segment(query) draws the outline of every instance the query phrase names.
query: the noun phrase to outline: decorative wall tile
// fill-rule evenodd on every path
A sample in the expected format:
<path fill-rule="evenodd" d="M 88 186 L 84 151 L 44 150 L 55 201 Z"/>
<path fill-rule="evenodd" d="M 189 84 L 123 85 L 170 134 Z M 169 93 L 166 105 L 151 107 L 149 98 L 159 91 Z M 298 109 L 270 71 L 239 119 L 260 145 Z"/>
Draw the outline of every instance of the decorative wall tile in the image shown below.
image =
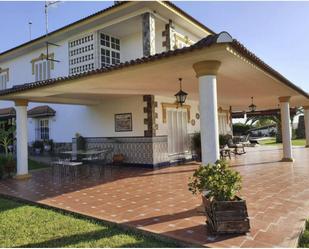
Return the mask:
<path fill-rule="evenodd" d="M 94 149 L 98 150 L 107 149 L 111 149 L 114 151 L 108 156 L 107 160 L 112 163 L 112 158 L 114 154 L 123 154 L 125 157 L 125 163 L 131 164 L 142 165 L 154 165 L 169 164 L 169 162 L 176 159 L 168 156 L 168 140 L 167 136 L 157 136 L 155 137 L 86 137 L 86 149 Z M 189 154 L 191 155 L 191 150 L 192 146 L 191 144 Z M 73 139 L 73 148 L 75 143 L 75 139 Z"/>

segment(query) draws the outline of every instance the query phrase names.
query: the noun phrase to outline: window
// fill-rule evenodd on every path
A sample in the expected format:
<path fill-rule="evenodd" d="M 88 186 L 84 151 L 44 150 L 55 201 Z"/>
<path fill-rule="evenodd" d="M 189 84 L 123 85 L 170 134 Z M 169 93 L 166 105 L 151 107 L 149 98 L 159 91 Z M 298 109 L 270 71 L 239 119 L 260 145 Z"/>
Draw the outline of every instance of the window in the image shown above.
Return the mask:
<path fill-rule="evenodd" d="M 101 67 L 106 67 L 112 65 L 114 65 L 120 63 L 120 40 L 114 37 L 101 33 L 100 36 L 100 42 L 101 62 Z"/>
<path fill-rule="evenodd" d="M 39 140 L 49 140 L 49 119 L 39 119 L 38 121 L 37 134 L 36 139 Z"/>
<path fill-rule="evenodd" d="M 69 71 L 70 75 L 75 74 L 82 73 L 91 70 L 93 70 L 95 66 L 94 61 L 94 35 L 92 34 L 80 38 L 73 41 L 69 42 L 69 64 L 70 68 Z"/>
<path fill-rule="evenodd" d="M 44 60 L 45 61 L 40 61 L 35 63 L 34 67 L 35 81 L 40 81 L 50 79 L 50 69 L 51 71 L 50 65 L 50 61 Z"/>
<path fill-rule="evenodd" d="M 112 60 L 112 64 L 116 64 L 120 63 L 120 54 L 116 52 L 112 51 L 112 58 L 111 56 Z"/>
<path fill-rule="evenodd" d="M 110 37 L 108 35 L 102 34 L 101 34 L 100 38 L 101 36 L 101 45 L 106 47 L 110 47 Z"/>
<path fill-rule="evenodd" d="M 120 50 L 120 40 L 112 37 L 111 40 L 111 48 L 118 50 Z"/>
<path fill-rule="evenodd" d="M 7 88 L 7 82 L 8 80 L 7 73 L 1 73 L 0 76 L 0 90 L 3 90 Z"/>
<path fill-rule="evenodd" d="M 110 65 L 110 51 L 106 49 L 102 48 L 101 49 L 101 63 L 102 67 L 104 67 L 108 65 Z"/>

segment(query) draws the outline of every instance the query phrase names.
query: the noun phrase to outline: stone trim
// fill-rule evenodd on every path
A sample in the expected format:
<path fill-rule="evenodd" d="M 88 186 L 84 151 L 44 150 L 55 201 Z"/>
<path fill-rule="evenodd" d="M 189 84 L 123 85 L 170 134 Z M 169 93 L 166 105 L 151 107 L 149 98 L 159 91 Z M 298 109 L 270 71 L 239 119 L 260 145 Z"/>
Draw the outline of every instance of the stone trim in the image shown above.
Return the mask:
<path fill-rule="evenodd" d="M 164 40 L 163 38 L 162 46 L 165 47 L 166 47 L 166 51 L 172 50 L 173 49 L 175 45 L 174 34 L 175 32 L 174 27 L 172 21 L 173 20 L 169 20 L 169 23 L 165 25 L 165 29 L 162 33 L 162 37 L 166 39 Z"/>
<path fill-rule="evenodd" d="M 187 122 L 190 123 L 191 119 L 191 112 L 190 114 L 191 106 L 189 105 L 184 105 L 180 106 L 176 103 L 161 103 L 162 109 L 162 117 L 163 123 L 166 123 L 167 121 L 167 108 L 179 108 L 186 109 L 187 111 Z"/>
<path fill-rule="evenodd" d="M 184 36 L 178 33 L 174 33 L 174 44 L 173 48 L 176 49 L 178 49 L 179 48 L 178 43 L 178 41 L 185 43 L 188 46 L 190 46 L 194 44 L 195 43 L 191 40 L 190 40 L 188 36 Z"/>
<path fill-rule="evenodd" d="M 291 97 L 289 96 L 281 96 L 283 97 L 279 97 L 279 102 L 281 103 L 285 102 L 289 102 Z"/>
<path fill-rule="evenodd" d="M 283 158 L 282 157 L 281 162 L 294 162 L 294 159 L 292 158 Z"/>
<path fill-rule="evenodd" d="M 13 177 L 13 179 L 18 180 L 27 180 L 31 178 L 32 177 L 31 174 L 25 174 L 23 175 L 17 175 Z"/>
<path fill-rule="evenodd" d="M 41 53 L 39 57 L 35 58 L 30 61 L 32 65 L 32 74 L 33 76 L 35 72 L 33 71 L 35 71 L 34 68 L 35 68 L 34 66 L 35 62 L 36 62 L 47 59 L 47 55 L 46 55 L 43 53 Z M 52 54 L 49 54 L 49 58 L 53 60 L 54 58 L 54 53 L 50 53 Z M 51 61 L 51 70 L 55 69 L 54 68 L 54 63 L 55 62 Z"/>
<path fill-rule="evenodd" d="M 144 107 L 144 113 L 146 114 L 146 118 L 144 119 L 144 123 L 147 127 L 147 128 L 144 132 L 144 136 L 147 137 L 151 137 L 156 136 L 156 119 L 158 116 L 159 115 L 155 112 L 155 108 L 156 108 L 158 104 L 157 103 L 154 99 L 154 95 L 144 95 L 143 97 L 143 101 L 146 102 L 146 107 Z"/>
<path fill-rule="evenodd" d="M 16 100 L 15 101 L 15 106 L 28 106 L 28 100 L 20 99 Z"/>
<path fill-rule="evenodd" d="M 193 63 L 193 67 L 196 73 L 196 78 L 207 75 L 217 75 L 219 68 L 221 64 L 221 62 L 219 61 L 212 60 L 208 61 L 204 61 L 198 62 L 194 64 Z"/>
<path fill-rule="evenodd" d="M 7 81 L 9 81 L 9 68 L 1 68 L 0 66 L 0 75 L 2 73 L 6 73 Z"/>
<path fill-rule="evenodd" d="M 142 28 L 143 48 L 143 56 L 145 57 L 153 55 L 156 53 L 155 48 L 155 19 L 153 15 L 151 13 L 147 12 L 142 15 Z"/>

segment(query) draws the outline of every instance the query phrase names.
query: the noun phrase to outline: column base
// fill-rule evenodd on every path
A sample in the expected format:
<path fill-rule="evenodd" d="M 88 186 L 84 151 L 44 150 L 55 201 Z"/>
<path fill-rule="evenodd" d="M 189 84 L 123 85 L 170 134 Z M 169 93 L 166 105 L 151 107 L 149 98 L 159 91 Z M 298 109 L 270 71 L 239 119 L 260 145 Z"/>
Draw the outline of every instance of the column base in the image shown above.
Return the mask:
<path fill-rule="evenodd" d="M 282 158 L 280 162 L 294 162 L 294 159 L 292 158 Z"/>
<path fill-rule="evenodd" d="M 24 174 L 22 175 L 17 175 L 13 177 L 13 179 L 20 180 L 26 180 L 31 178 L 32 177 L 31 174 Z"/>

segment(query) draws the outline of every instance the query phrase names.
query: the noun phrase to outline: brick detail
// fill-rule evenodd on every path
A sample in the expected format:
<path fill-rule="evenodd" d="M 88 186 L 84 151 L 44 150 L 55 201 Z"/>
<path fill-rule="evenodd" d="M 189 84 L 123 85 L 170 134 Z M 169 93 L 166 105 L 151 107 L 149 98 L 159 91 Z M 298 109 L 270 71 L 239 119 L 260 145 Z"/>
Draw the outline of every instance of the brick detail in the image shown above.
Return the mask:
<path fill-rule="evenodd" d="M 145 119 L 144 120 L 144 124 L 147 125 L 147 129 L 144 132 L 144 136 L 147 137 L 152 137 L 156 136 L 156 127 L 157 127 L 156 123 L 156 119 L 158 116 L 158 115 L 155 111 L 155 107 L 159 106 L 158 105 L 156 101 L 154 101 L 154 96 L 152 95 L 145 95 L 143 97 L 143 101 L 146 103 L 146 107 L 144 107 L 144 112 L 146 115 Z"/>
<path fill-rule="evenodd" d="M 166 47 L 166 51 L 168 51 L 174 49 L 175 44 L 174 37 L 174 29 L 173 24 L 171 20 L 169 20 L 169 23 L 165 25 L 165 29 L 162 33 L 162 37 L 166 39 L 164 41 L 163 39 L 162 46 L 165 47 Z"/>

